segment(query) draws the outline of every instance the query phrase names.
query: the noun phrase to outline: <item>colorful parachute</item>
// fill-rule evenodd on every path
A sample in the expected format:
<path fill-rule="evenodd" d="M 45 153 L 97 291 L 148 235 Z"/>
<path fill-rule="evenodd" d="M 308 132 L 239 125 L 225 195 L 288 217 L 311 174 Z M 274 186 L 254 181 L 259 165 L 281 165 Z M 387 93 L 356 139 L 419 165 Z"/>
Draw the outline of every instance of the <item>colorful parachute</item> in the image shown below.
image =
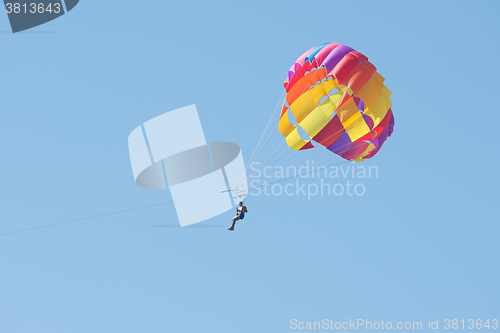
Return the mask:
<path fill-rule="evenodd" d="M 282 109 L 279 125 L 279 131 L 286 139 L 288 146 L 295 150 L 303 150 L 315 147 L 311 141 L 317 142 L 336 154 L 347 160 L 363 161 L 374 156 L 380 149 L 387 138 L 393 133 L 394 119 L 391 109 L 390 91 L 384 85 L 384 79 L 364 55 L 345 45 L 337 43 L 326 43 L 310 49 L 297 59 L 288 72 L 288 77 L 284 83 L 287 93 Z M 298 125 L 292 124 L 291 120 Z"/>

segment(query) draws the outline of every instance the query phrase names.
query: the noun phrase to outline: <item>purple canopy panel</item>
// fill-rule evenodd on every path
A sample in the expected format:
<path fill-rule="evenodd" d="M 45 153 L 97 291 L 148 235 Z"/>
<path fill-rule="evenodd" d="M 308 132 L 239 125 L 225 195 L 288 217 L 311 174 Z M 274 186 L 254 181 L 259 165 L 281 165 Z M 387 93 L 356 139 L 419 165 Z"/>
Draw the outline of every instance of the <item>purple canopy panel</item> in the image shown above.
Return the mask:
<path fill-rule="evenodd" d="M 327 56 L 323 62 L 323 64 L 327 69 L 327 73 L 330 73 L 343 57 L 352 51 L 354 51 L 355 50 L 345 45 L 342 45 L 337 47 Z"/>
<path fill-rule="evenodd" d="M 363 119 L 369 128 L 371 130 L 372 130 L 374 126 L 374 122 L 372 118 L 369 116 L 364 114 L 362 115 Z"/>

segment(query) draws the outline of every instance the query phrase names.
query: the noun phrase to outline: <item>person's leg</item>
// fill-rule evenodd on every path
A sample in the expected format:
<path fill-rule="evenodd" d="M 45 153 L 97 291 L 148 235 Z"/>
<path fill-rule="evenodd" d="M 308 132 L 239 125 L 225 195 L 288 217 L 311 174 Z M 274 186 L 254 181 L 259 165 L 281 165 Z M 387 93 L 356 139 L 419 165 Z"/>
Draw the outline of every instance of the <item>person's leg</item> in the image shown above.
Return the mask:
<path fill-rule="evenodd" d="M 240 217 L 236 216 L 232 219 L 232 223 L 231 227 L 227 230 L 234 230 L 234 227 L 236 222 L 239 218 Z"/>

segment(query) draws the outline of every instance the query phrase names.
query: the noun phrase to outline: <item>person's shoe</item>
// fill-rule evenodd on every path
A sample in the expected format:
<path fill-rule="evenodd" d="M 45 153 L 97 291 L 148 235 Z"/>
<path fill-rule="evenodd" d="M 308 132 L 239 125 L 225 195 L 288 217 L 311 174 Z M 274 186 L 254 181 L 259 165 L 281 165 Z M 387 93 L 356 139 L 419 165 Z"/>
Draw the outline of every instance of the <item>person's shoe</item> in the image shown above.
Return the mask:
<path fill-rule="evenodd" d="M 230 228 L 227 230 L 234 231 L 234 229 L 232 228 Z"/>

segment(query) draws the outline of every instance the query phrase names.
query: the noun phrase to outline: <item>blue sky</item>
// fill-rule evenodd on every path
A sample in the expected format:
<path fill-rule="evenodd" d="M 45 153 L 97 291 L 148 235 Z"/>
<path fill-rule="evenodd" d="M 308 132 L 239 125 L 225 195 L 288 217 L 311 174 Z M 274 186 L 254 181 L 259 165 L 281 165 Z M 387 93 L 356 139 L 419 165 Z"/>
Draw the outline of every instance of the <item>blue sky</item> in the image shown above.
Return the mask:
<path fill-rule="evenodd" d="M 378 167 L 379 177 L 362 180 L 367 192 L 361 196 L 251 196 L 247 202 L 249 213 L 232 234 L 226 230 L 234 213 L 228 212 L 192 228 L 166 227 L 178 224 L 174 206 L 168 205 L 30 231 L 0 236 L 0 332 L 287 332 L 292 318 L 305 322 L 326 319 L 342 322 L 362 318 L 371 321 L 413 322 L 439 319 L 441 330 L 445 319 L 498 319 L 500 311 L 498 221 L 498 156 L 494 139 L 500 118 L 496 109 L 499 70 L 497 64 L 500 4 L 494 1 L 418 1 L 350 1 L 148 2 L 83 0 L 69 14 L 25 33 L 11 34 L 6 14 L 0 20 L 2 47 L 2 177 L 0 234 L 169 201 L 169 192 L 139 189 L 134 183 L 127 150 L 127 137 L 136 126 L 162 113 L 191 104 L 197 105 L 207 140 L 239 143 L 248 161 L 281 95 L 288 68 L 303 51 L 325 42 L 341 42 L 365 54 L 385 78 L 392 95 L 395 130 L 378 155 L 362 165 Z M 341 159 L 332 155 L 326 163 L 340 163 Z"/>

